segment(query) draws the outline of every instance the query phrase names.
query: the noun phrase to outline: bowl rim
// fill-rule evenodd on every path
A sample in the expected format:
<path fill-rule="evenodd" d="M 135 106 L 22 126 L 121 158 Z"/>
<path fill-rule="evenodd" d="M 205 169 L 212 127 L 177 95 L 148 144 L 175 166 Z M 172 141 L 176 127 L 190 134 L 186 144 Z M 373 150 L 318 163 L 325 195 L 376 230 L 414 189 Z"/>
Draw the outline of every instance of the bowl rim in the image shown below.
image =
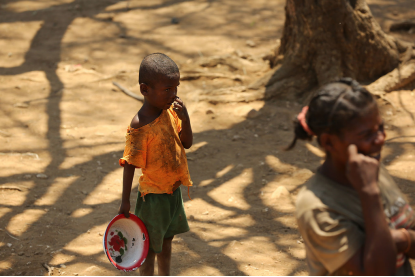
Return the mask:
<path fill-rule="evenodd" d="M 103 245 L 104 251 L 107 257 L 113 266 L 120 270 L 122 270 L 126 272 L 131 271 L 133 271 L 140 267 L 144 262 L 147 256 L 149 248 L 149 239 L 147 230 L 144 224 L 141 219 L 134 214 L 130 213 L 129 214 L 129 218 L 126 218 L 124 214 L 119 214 L 117 215 L 111 220 L 106 229 L 103 238 Z M 124 218 L 133 220 L 140 228 L 145 235 L 146 239 L 144 241 L 143 248 L 144 246 L 143 253 L 143 254 L 138 261 L 134 264 L 128 267 L 124 267 L 116 263 L 112 258 L 107 247 L 107 239 L 109 231 L 112 225 L 117 221 Z"/>

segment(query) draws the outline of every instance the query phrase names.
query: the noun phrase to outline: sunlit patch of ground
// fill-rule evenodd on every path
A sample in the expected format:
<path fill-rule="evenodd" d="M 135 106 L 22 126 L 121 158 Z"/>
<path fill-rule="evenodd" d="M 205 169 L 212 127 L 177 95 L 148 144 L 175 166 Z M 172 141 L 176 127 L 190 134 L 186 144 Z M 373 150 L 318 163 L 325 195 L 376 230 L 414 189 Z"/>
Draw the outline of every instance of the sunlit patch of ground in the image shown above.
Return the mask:
<path fill-rule="evenodd" d="M 191 201 L 183 188 L 184 205 L 191 230 L 173 239 L 172 275 L 308 275 L 304 247 L 294 218 L 296 196 L 303 183 L 313 174 L 324 156 L 316 142 L 298 144 L 292 152 L 283 151 L 293 137 L 291 121 L 303 104 L 284 101 L 262 101 L 221 104 L 199 101 L 197 90 L 207 91 L 224 87 L 248 85 L 270 69 L 262 57 L 274 48 L 283 30 L 285 1 L 154 1 L 82 0 L 6 1 L 0 5 L 0 165 L 0 275 L 47 275 L 46 263 L 54 275 L 137 275 L 117 271 L 109 262 L 102 250 L 103 233 L 109 221 L 117 214 L 122 190 L 122 170 L 117 161 L 122 156 L 126 129 L 141 103 L 128 97 L 111 83 L 115 80 L 135 93 L 139 93 L 137 82 L 139 64 L 144 56 L 153 52 L 164 52 L 175 60 L 183 72 L 216 73 L 223 77 L 204 77 L 181 81 L 179 96 L 185 100 L 192 122 L 195 143 L 187 152 L 189 168 L 194 184 L 190 191 Z M 414 126 L 414 90 L 389 93 L 387 97 L 393 105 L 380 101 L 389 139 L 382 154 L 384 162 L 410 200 L 414 204 L 413 167 L 415 130 Z M 399 20 L 412 18 L 415 13 L 412 0 L 400 2 L 369 0 L 374 15 L 382 27 Z M 236 56 L 242 66 L 235 68 L 221 64 L 211 67 L 199 66 L 205 58 L 225 55 Z M 134 207 L 140 170 L 136 170 L 130 206 Z M 413 35 L 400 33 L 395 36 L 411 39 Z"/>

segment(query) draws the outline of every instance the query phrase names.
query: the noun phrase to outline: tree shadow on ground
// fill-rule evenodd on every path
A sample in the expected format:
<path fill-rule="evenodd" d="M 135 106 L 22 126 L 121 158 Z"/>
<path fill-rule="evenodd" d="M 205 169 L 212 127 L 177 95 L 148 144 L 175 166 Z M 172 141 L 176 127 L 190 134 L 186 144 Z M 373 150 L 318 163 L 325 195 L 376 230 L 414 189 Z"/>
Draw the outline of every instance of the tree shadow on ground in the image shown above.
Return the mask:
<path fill-rule="evenodd" d="M 119 167 L 113 165 L 105 167 L 105 172 L 96 172 L 95 168 L 98 161 L 114 159 L 114 155 L 120 157 L 123 152 L 117 151 L 95 156 L 90 160 L 65 169 L 60 167 L 68 156 L 61 133 L 62 123 L 60 105 L 63 96 L 59 92 L 66 88 L 57 74 L 57 65 L 61 59 L 61 42 L 68 27 L 78 16 L 93 17 L 96 11 L 90 11 L 84 1 L 79 0 L 47 9 L 3 15 L 1 22 L 11 22 L 42 20 L 43 24 L 34 37 L 21 65 L 9 68 L 0 68 L 0 75 L 12 76 L 32 71 L 44 71 L 51 89 L 47 98 L 46 111 L 48 117 L 46 138 L 49 142 L 47 150 L 51 155 L 51 160 L 42 173 L 54 177 L 47 180 L 34 179 L 34 186 L 29 189 L 22 204 L 17 206 L 0 205 L 1 208 L 9 208 L 1 217 L 1 226 L 9 226 L 17 218 L 28 210 L 42 211 L 42 215 L 18 237 L 3 230 L 3 242 L 21 246 L 27 255 L 40 255 L 46 264 L 50 264 L 56 252 L 69 257 L 66 266 L 81 263 L 92 263 L 103 267 L 113 274 L 116 272 L 103 256 L 102 252 L 93 253 L 73 251 L 65 247 L 87 231 L 97 226 L 106 224 L 109 220 L 108 214 L 113 214 L 119 204 L 118 200 L 100 204 L 84 204 L 95 184 L 101 184 L 106 176 Z M 227 269 L 236 273 L 244 274 L 237 262 L 222 253 L 223 247 L 215 247 L 208 241 L 204 244 L 208 250 L 195 249 L 211 268 L 218 262 L 227 265 Z M 227 244 L 235 240 L 247 239 L 260 236 L 268 238 L 271 244 L 274 244 L 270 226 L 262 227 L 254 223 L 243 234 L 217 239 Z M 230 219 L 251 213 L 250 211 L 228 206 L 216 201 L 199 187 L 194 193 L 195 199 L 200 198 L 214 206 L 231 213 Z M 38 204 L 39 199 L 48 194 L 51 187 L 59 182 L 58 178 L 65 178 L 72 175 L 76 177 L 61 193 L 54 204 Z M 13 261 L 3 274 L 41 274 L 43 268 L 39 265 L 24 265 L 22 259 Z M 204 177 L 217 174 L 217 170 L 232 164 L 228 159 L 235 154 L 230 147 L 220 154 L 227 159 L 216 156 L 206 157 L 206 159 L 221 159 L 216 168 L 206 171 L 205 176 L 195 177 L 195 183 L 199 183 Z M 209 185 L 208 191 L 219 187 L 225 182 L 242 173 L 250 165 L 242 165 L 231 171 Z M 257 205 L 258 186 L 254 188 L 251 183 L 242 193 L 241 197 L 251 199 L 246 202 L 251 205 Z M 0 184 L 20 182 L 31 170 L 0 178 Z M 76 218 L 72 217 L 74 205 L 77 209 L 91 209 L 92 211 L 84 216 Z M 182 236 L 191 249 L 191 239 L 200 239 L 195 231 Z M 208 142 L 208 146 L 196 151 L 195 155 L 206 150 L 211 153 L 218 151 L 218 147 Z M 261 174 L 264 169 L 256 169 L 252 183 L 262 183 Z M 209 131 L 200 135 L 217 137 L 224 135 L 222 131 Z M 100 1 L 101 10 L 120 1 Z M 39 245 L 37 239 L 45 235 L 49 235 L 49 243 Z M 73 17 L 61 17 L 57 11 L 71 10 Z M 7 254 L 10 250 L 6 244 L 1 244 L 0 252 Z M 46 58 L 38 55 L 45 49 L 51 49 Z M 273 217 L 270 212 L 267 217 L 259 220 L 273 221 Z M 238 142 L 231 147 L 243 147 L 243 142 Z M 284 224 L 276 222 L 277 228 L 285 228 Z M 84 11 L 78 11 L 76 7 L 80 5 L 84 7 Z M 265 209 L 266 205 L 260 205 L 255 209 Z M 122 25 L 117 25 L 121 32 L 125 32 Z M 229 224 L 222 223 L 223 227 L 233 227 Z M 259 163 L 263 157 L 258 157 L 255 162 Z M 35 245 L 36 250 L 27 247 Z M 156 5 L 148 8 L 156 8 L 161 5 Z M 288 251 L 284 245 L 280 248 Z M 221 254 L 221 259 L 214 259 Z M 170 1 L 172 5 L 178 1 Z M 306 270 L 301 265 L 299 269 Z M 230 272 L 220 272 L 225 275 Z M 214 224 L 211 220 L 208 225 Z M 164 3 L 160 6 L 169 5 Z M 226 149 L 222 146 L 221 151 Z M 93 219 L 94 225 L 90 223 Z"/>
<path fill-rule="evenodd" d="M 43 21 L 41 28 L 37 31 L 24 58 L 24 62 L 20 66 L 5 68 L 0 68 L 0 75 L 11 76 L 33 71 L 43 71 L 50 86 L 50 92 L 47 98 L 46 111 L 48 117 L 46 138 L 49 143 L 48 151 L 51 155 L 51 160 L 42 173 L 54 177 L 47 180 L 34 179 L 34 187 L 29 189 L 24 201 L 21 205 L 15 206 L 0 205 L 9 210 L 1 216 L 1 226 L 9 226 L 17 218 L 28 210 L 42 211 L 42 215 L 18 237 L 9 233 L 7 229 L 3 230 L 3 242 L 8 242 L 21 247 L 27 255 L 41 255 L 46 264 L 50 263 L 56 253 L 68 256 L 67 266 L 79 263 L 90 263 L 99 265 L 107 269 L 112 269 L 111 275 L 115 272 L 112 267 L 106 260 L 102 261 L 103 252 L 85 254 L 69 250 L 65 247 L 88 230 L 108 222 L 108 214 L 113 214 L 118 205 L 118 200 L 100 204 L 85 204 L 88 195 L 94 188 L 93 184 L 101 184 L 106 175 L 119 167 L 111 166 L 105 168 L 106 173 L 94 172 L 96 163 L 101 160 L 111 160 L 114 156 L 121 157 L 122 151 L 112 152 L 101 155 L 97 155 L 91 160 L 66 169 L 61 169 L 62 164 L 68 156 L 67 150 L 60 132 L 62 124 L 60 105 L 62 98 L 62 91 L 65 87 L 63 83 L 57 74 L 57 66 L 61 59 L 61 42 L 69 25 L 78 17 L 93 17 L 94 14 L 119 1 L 101 1 L 99 10 L 90 10 L 85 1 L 78 0 L 70 3 L 36 11 L 28 11 L 12 14 L 3 14 L 0 22 L 7 23 L 22 21 Z M 61 195 L 54 204 L 36 204 L 41 198 L 47 194 L 52 186 L 59 182 L 58 178 L 63 178 L 73 175 L 74 172 L 77 178 L 61 191 Z M 9 275 L 42 274 L 42 268 L 38 265 L 22 265 L 22 261 L 16 260 L 2 273 Z M 29 171 L 0 178 L 0 184 L 19 182 Z M 80 209 L 93 209 L 89 214 L 75 219 L 72 215 L 74 206 Z M 237 264 L 225 256 L 221 260 L 232 268 L 237 269 Z M 153 9 L 171 4 L 175 4 L 179 1 L 171 1 L 142 9 Z M 39 245 L 36 238 L 48 235 L 48 245 L 43 244 Z M 6 244 L 1 244 L 0 252 L 7 254 L 10 250 Z M 70 10 L 72 15 L 63 17 L 57 11 Z M 46 49 L 51 49 L 47 53 L 47 57 L 38 55 Z M 122 32 L 126 32 L 121 24 L 116 24 Z M 83 177 L 80 171 L 85 172 L 92 177 Z M 220 253 L 217 248 L 211 247 L 212 252 Z M 77 10 L 79 6 L 84 7 L 82 11 Z M 92 218 L 96 226 L 90 225 Z M 10 1 L 2 4 L 7 5 Z"/>
<path fill-rule="evenodd" d="M 201 269 L 206 266 L 218 269 L 218 273 L 224 275 L 237 275 L 256 274 L 255 266 L 247 265 L 250 257 L 260 256 L 265 253 L 254 244 L 276 251 L 270 258 L 273 265 L 267 264 L 265 268 L 278 268 L 274 273 L 289 275 L 304 273 L 307 269 L 303 258 L 294 251 L 304 247 L 296 241 L 300 238 L 295 224 L 292 200 L 288 199 L 282 210 L 279 206 L 284 200 L 272 199 L 271 194 L 285 180 L 296 180 L 300 182 L 286 186 L 294 198 L 306 177 L 295 177 L 302 169 L 315 170 L 322 159 L 300 145 L 291 152 L 285 152 L 281 149 L 289 144 L 291 137 L 287 134 L 292 131 L 289 121 L 301 108 L 293 102 L 279 101 L 267 101 L 257 118 L 243 121 L 226 130 L 210 130 L 195 134 L 195 144 L 205 142 L 204 146 L 187 155 L 192 159 L 189 163 L 190 172 L 195 171 L 204 173 L 192 176 L 195 186 L 191 191 L 194 201 L 203 201 L 216 216 L 210 217 L 202 215 L 205 211 L 192 211 L 190 206 L 187 210 L 194 217 L 190 220 L 192 230 L 180 236 L 185 244 L 173 257 L 173 264 L 185 262 L 189 268 Z M 79 16 L 93 17 L 95 13 L 87 9 L 81 13 L 75 10 L 75 5 L 85 5 L 84 1 L 79 0 L 54 8 L 74 11 L 72 18 L 62 18 L 51 9 L 40 10 L 34 15 L 32 11 L 1 17 L 0 22 L 11 22 L 27 20 L 43 20 L 44 24 L 34 38 L 22 65 L 12 68 L 0 68 L 0 75 L 15 75 L 36 70 L 44 71 L 51 88 L 46 107 L 48 130 L 46 135 L 52 159 L 42 173 L 57 176 L 47 180 L 35 179 L 34 186 L 29 190 L 23 203 L 17 207 L 0 204 L 0 208 L 10 209 L 0 217 L 0 226 L 9 226 L 17 216 L 28 210 L 42 211 L 42 215 L 17 238 L 13 238 L 2 229 L 2 241 L 0 253 L 11 253 L 7 243 L 21 245 L 26 254 L 42 256 L 44 263 L 51 264 L 58 253 L 67 256 L 66 266 L 77 264 L 96 265 L 106 270 L 83 272 L 92 275 L 96 273 L 114 275 L 124 274 L 115 270 L 101 251 L 87 251 L 89 245 L 85 246 L 84 253 L 70 249 L 78 237 L 89 235 L 88 230 L 92 230 L 89 241 L 96 242 L 93 236 L 107 224 L 119 206 L 119 199 L 95 204 L 90 204 L 90 193 L 119 167 L 109 162 L 99 171 L 95 168 L 99 161 L 116 161 L 122 154 L 122 150 L 111 151 L 65 169 L 60 167 L 68 155 L 60 130 L 62 125 L 60 105 L 63 97 L 57 92 L 65 88 L 62 82 L 56 73 L 57 65 L 61 58 L 61 41 L 67 28 L 73 20 Z M 2 269 L 1 274 L 8 275 L 31 275 L 42 274 L 43 268 L 38 264 L 24 264 L 24 259 L 14 259 L 8 269 Z M 54 204 L 37 204 L 38 200 L 48 193 L 53 184 L 60 182 L 57 178 L 65 178 L 71 175 L 76 177 L 63 191 Z M 234 241 L 247 243 L 252 242 L 252 253 L 242 253 L 247 259 L 241 262 L 228 252 L 237 253 Z M 19 182 L 29 171 L 0 178 L 0 184 Z M 53 49 L 45 62 L 39 62 L 38 49 Z M 215 193 L 222 189 L 232 200 L 224 203 L 215 198 Z M 38 246 L 38 239 L 45 234 L 49 235 L 50 244 Z M 91 211 L 84 216 L 74 217 L 74 207 Z M 101 10 L 120 1 L 100 1 Z M 218 232 L 235 226 L 239 229 L 231 235 Z M 178 2 L 168 1 L 145 9 L 156 8 Z M 244 218 L 251 220 L 249 224 L 231 223 Z M 291 262 L 283 265 L 277 263 L 280 256 Z M 174 275 L 188 272 L 178 270 L 173 268 Z M 184 192 L 185 205 L 191 204 Z M 52 33 L 54 37 L 53 42 L 46 40 Z M 230 190 L 229 184 L 234 185 L 237 192 Z M 217 236 L 202 236 L 203 232 Z M 289 237 L 290 241 L 283 240 L 282 235 Z M 189 256 L 185 251 L 190 251 L 195 255 Z M 260 211 L 261 217 L 252 216 Z M 58 30 L 53 27 L 57 21 Z M 234 140 L 235 134 L 241 138 Z M 259 237 L 266 242 L 258 242 Z M 202 184 L 209 179 L 209 184 Z"/>

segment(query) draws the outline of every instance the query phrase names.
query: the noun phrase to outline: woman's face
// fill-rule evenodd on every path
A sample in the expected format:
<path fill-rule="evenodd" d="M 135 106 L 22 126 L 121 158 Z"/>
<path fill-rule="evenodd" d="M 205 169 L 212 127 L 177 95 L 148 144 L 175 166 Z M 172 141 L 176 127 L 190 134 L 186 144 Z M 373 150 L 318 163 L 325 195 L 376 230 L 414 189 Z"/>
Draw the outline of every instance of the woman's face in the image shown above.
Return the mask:
<path fill-rule="evenodd" d="M 348 160 L 348 146 L 352 144 L 356 145 L 359 153 L 380 160 L 381 154 L 381 150 L 385 141 L 384 123 L 379 114 L 377 105 L 373 105 L 363 116 L 354 120 L 347 126 L 343 129 L 341 135 L 331 135 L 330 143 L 330 147 L 327 149 L 331 157 L 335 163 L 345 167 Z"/>

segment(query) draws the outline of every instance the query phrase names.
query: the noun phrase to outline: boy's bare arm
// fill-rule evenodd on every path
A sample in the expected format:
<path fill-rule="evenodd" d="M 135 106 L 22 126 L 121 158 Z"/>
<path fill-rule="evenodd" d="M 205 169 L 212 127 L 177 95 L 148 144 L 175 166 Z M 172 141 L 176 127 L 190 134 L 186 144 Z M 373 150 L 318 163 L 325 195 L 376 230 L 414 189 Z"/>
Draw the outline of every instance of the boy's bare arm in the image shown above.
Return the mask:
<path fill-rule="evenodd" d="M 135 166 L 127 163 L 124 165 L 123 178 L 123 183 L 122 200 L 118 213 L 119 214 L 124 214 L 127 218 L 129 217 L 130 207 L 130 196 L 132 184 L 133 179 L 135 170 Z"/>
<path fill-rule="evenodd" d="M 186 120 L 182 120 L 182 129 L 180 133 L 180 139 L 184 148 L 188 149 L 192 146 L 193 140 L 193 135 L 190 122 L 190 119 Z"/>
<path fill-rule="evenodd" d="M 189 117 L 186 106 L 184 104 L 182 100 L 178 97 L 177 97 L 174 103 L 174 109 L 177 115 L 182 122 L 182 129 L 180 133 L 180 139 L 184 148 L 188 149 L 192 146 L 193 140 L 193 135 Z"/>

